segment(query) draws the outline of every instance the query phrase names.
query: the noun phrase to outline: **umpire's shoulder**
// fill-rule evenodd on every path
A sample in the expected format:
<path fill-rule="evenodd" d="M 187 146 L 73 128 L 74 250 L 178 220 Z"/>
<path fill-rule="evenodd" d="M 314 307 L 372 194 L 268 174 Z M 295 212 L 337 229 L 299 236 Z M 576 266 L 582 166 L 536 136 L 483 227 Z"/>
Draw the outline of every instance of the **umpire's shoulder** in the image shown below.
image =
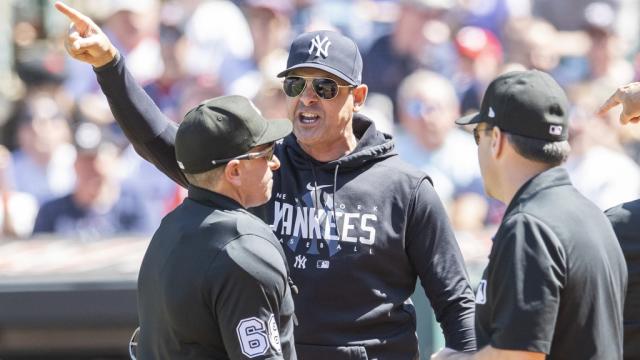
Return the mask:
<path fill-rule="evenodd" d="M 605 211 L 605 214 L 608 218 L 613 224 L 625 224 L 638 221 L 640 220 L 640 199 L 638 199 L 633 201 L 617 205 Z"/>
<path fill-rule="evenodd" d="M 287 274 L 285 262 L 281 252 L 277 249 L 278 243 L 267 239 L 257 234 L 248 233 L 239 236 L 227 244 L 223 250 L 228 260 L 264 285 L 274 285 L 278 287 L 283 286 L 286 282 L 286 278 Z"/>
<path fill-rule="evenodd" d="M 634 243 L 640 243 L 640 216 L 640 199 L 618 205 L 605 211 L 605 214 L 610 222 L 619 241 L 623 247 L 628 246 Z"/>

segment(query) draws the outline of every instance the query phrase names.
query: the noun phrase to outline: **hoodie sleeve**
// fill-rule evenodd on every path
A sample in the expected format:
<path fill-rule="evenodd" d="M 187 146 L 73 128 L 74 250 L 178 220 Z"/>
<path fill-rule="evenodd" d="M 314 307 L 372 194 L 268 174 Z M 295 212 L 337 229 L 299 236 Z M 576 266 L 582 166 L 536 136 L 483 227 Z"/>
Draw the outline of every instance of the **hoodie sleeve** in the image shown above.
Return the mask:
<path fill-rule="evenodd" d="M 474 312 L 475 306 L 474 295 L 469 283 L 465 265 L 451 226 L 443 205 L 429 181 L 425 178 L 420 182 L 409 207 L 406 235 L 406 250 L 434 310 L 436 318 L 443 331 L 447 347 L 460 351 L 470 351 L 475 350 Z"/>
<path fill-rule="evenodd" d="M 176 161 L 174 148 L 177 125 L 170 121 L 160 110 L 127 70 L 123 56 L 118 55 L 112 62 L 99 68 L 94 68 L 98 82 L 107 99 L 113 115 L 127 137 L 133 145 L 137 153 L 146 160 L 154 164 L 157 168 L 183 187 L 188 186 L 188 182 L 179 168 Z"/>

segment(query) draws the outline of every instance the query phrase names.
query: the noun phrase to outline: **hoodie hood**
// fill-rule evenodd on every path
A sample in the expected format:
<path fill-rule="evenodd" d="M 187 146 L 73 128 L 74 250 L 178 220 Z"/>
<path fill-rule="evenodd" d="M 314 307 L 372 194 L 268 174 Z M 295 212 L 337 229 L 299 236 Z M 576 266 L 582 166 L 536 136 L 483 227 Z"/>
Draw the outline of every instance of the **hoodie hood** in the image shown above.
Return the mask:
<path fill-rule="evenodd" d="M 356 113 L 353 118 L 352 126 L 356 137 L 358 141 L 356 148 L 350 153 L 335 160 L 327 162 L 321 162 L 314 159 L 303 150 L 298 143 L 296 137 L 293 133 L 285 138 L 283 144 L 284 150 L 293 163 L 297 168 L 306 169 L 313 167 L 316 169 L 324 171 L 333 171 L 337 166 L 342 170 L 360 168 L 367 163 L 380 161 L 393 156 L 398 156 L 394 149 L 395 146 L 391 135 L 383 133 L 377 130 L 373 121 L 363 115 Z"/>

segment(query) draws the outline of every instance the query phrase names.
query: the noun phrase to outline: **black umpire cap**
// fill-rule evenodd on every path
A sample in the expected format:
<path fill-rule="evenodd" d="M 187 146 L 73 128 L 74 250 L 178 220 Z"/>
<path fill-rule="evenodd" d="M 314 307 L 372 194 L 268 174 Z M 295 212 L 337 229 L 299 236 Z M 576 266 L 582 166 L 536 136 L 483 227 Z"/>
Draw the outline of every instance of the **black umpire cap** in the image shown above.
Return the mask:
<path fill-rule="evenodd" d="M 210 99 L 201 103 L 187 113 L 177 132 L 175 142 L 175 154 L 179 167 L 186 173 L 196 174 L 210 170 L 220 165 L 216 160 L 233 158 L 247 153 L 251 148 L 276 141 L 288 135 L 292 130 L 292 123 L 288 120 L 266 120 L 250 100 L 241 96 L 233 95 Z"/>
<path fill-rule="evenodd" d="M 493 125 L 507 132 L 522 136 L 551 142 L 568 140 L 569 102 L 564 91 L 559 85 L 549 74 L 536 70 L 509 72 L 498 77 L 491 82 L 483 98 L 480 112 L 459 119 L 455 122 L 460 125 L 465 125 L 483 122 Z"/>

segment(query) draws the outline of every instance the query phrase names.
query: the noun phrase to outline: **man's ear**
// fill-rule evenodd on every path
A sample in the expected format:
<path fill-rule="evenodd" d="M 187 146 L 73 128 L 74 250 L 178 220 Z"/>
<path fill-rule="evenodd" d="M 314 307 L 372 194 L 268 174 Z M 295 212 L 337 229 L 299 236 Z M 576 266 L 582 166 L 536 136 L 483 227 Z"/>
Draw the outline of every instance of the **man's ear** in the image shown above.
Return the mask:
<path fill-rule="evenodd" d="M 504 142 L 506 141 L 506 134 L 501 131 L 496 125 L 492 130 L 491 135 L 491 150 L 493 157 L 497 159 L 501 157 L 504 151 L 504 146 L 505 146 Z"/>
<path fill-rule="evenodd" d="M 354 99 L 354 111 L 356 112 L 360 110 L 364 104 L 367 97 L 368 91 L 368 86 L 365 84 L 361 84 L 353 89 L 352 91 Z"/>
<path fill-rule="evenodd" d="M 240 166 L 240 160 L 232 160 L 225 165 L 224 174 L 225 179 L 231 184 L 237 187 L 241 187 L 242 183 L 240 175 L 241 171 Z"/>

